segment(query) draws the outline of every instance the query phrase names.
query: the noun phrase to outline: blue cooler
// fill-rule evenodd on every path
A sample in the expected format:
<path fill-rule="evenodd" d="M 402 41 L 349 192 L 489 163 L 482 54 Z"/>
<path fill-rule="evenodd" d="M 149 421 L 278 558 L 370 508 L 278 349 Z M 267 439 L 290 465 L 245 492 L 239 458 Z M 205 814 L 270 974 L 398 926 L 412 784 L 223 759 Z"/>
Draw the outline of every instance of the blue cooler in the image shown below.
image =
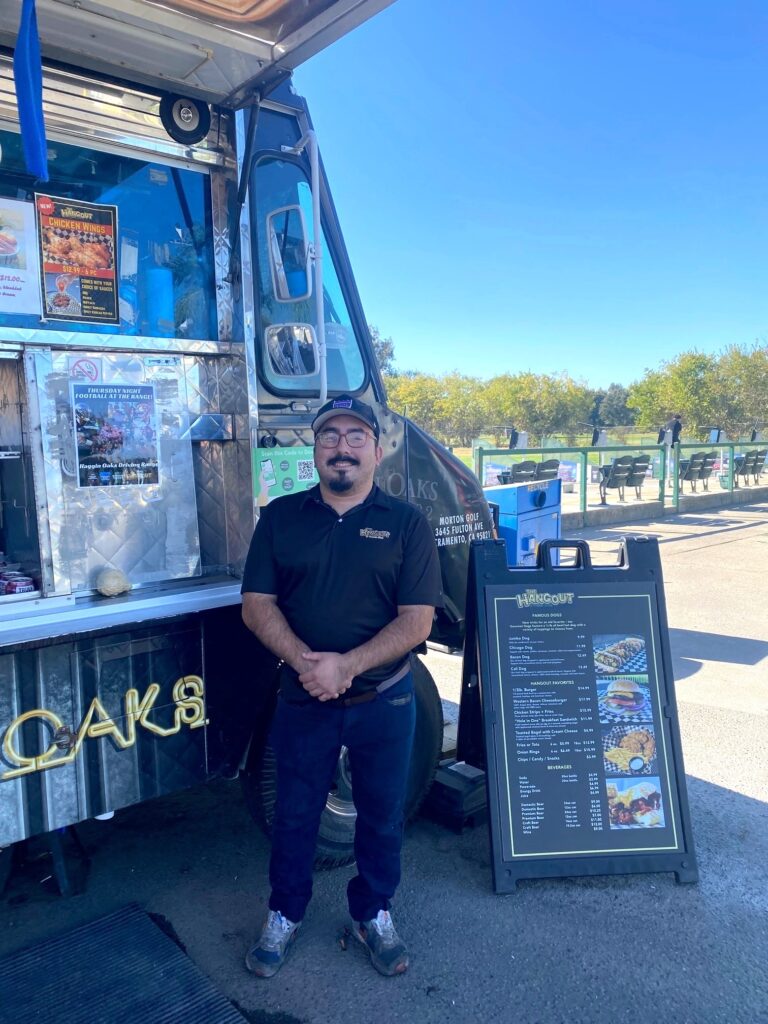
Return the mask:
<path fill-rule="evenodd" d="M 556 479 L 547 481 L 534 481 L 488 487 L 484 488 L 485 498 L 499 508 L 498 536 L 506 541 L 508 566 L 535 566 L 540 542 L 546 539 L 559 539 L 561 535 L 561 481 Z M 551 554 L 556 565 L 557 549 Z"/>

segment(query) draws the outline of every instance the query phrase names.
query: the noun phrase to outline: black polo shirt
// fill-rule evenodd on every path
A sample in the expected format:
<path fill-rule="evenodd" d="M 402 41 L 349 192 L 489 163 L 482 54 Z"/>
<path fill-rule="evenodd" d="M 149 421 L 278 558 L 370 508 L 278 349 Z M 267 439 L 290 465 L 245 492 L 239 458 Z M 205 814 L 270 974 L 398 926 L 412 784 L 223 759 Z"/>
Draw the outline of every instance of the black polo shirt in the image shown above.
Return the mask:
<path fill-rule="evenodd" d="M 389 497 L 375 485 L 364 502 L 341 515 L 323 501 L 318 484 L 307 491 L 279 497 L 262 509 L 245 564 L 242 591 L 277 595 L 277 603 L 292 630 L 314 651 L 344 653 L 366 642 L 396 617 L 398 605 L 442 606 L 440 566 L 433 532 L 421 511 L 401 500 Z M 407 655 L 393 662 L 374 668 L 354 679 L 349 696 L 369 690 L 398 671 L 407 660 Z M 295 680 L 295 674 L 285 666 L 283 680 Z"/>

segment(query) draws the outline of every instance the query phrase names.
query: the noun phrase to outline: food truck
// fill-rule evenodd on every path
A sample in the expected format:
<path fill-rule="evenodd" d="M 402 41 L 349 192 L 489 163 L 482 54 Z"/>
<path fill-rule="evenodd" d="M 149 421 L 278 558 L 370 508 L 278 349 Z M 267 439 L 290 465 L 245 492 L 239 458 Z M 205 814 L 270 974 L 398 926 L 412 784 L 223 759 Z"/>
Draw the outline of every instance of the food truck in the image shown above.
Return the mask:
<path fill-rule="evenodd" d="M 469 541 L 491 535 L 492 519 L 476 478 L 450 452 L 388 406 L 306 102 L 291 88 L 292 69 L 387 4 L 388 0 L 164 0 L 38 0 L 48 181 L 30 174 L 25 163 L 12 67 L 21 0 L 7 0 L 0 25 L 0 501 L 0 848 L 241 768 L 247 802 L 268 820 L 275 776 L 266 737 L 274 696 L 275 663 L 240 623 L 240 576 L 259 508 L 276 496 L 315 483 L 310 422 L 326 397 L 351 392 L 376 407 L 384 455 L 377 478 L 382 489 L 419 506 L 435 529 L 444 577 L 445 606 L 436 616 L 433 639 L 456 648 L 462 640 Z M 429 785 L 441 747 L 442 713 L 435 685 L 420 662 L 417 675 L 418 726 L 408 806 L 414 807 Z M 344 756 L 324 816 L 318 853 L 329 864 L 350 857 L 354 811 Z"/>

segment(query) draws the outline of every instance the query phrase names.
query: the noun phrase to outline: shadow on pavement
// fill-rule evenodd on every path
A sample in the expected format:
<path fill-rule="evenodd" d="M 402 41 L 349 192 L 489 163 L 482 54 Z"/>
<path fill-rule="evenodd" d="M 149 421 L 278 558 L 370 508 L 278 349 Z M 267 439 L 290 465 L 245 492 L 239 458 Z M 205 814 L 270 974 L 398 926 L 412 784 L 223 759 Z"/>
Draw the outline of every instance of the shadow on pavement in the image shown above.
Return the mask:
<path fill-rule="evenodd" d="M 343 1024 L 384 1014 L 390 1024 L 440 1024 L 487 1020 L 534 1024 L 631 1024 L 638 1019 L 686 1024 L 757 1024 L 768 1006 L 768 832 L 766 803 L 697 778 L 689 778 L 689 796 L 700 871 L 698 885 L 679 886 L 671 874 L 608 876 L 522 882 L 515 894 L 501 897 L 492 893 L 488 831 L 482 826 L 458 836 L 420 818 L 406 834 L 403 881 L 394 909 L 395 919 L 412 952 L 411 971 L 396 981 L 381 979 L 355 950 L 342 951 L 337 940 L 338 923 L 345 921 L 345 887 L 352 868 L 316 874 L 315 896 L 294 954 L 277 979 L 258 983 L 243 968 L 243 953 L 264 915 L 269 847 L 247 817 L 237 784 L 224 783 L 157 800 L 118 814 L 112 823 L 83 825 L 83 835 L 93 862 L 87 893 L 73 900 L 34 897 L 14 906 L 11 891 L 0 905 L 0 955 L 132 901 L 169 920 L 192 958 L 231 1001 L 270 1024 L 298 1020 L 306 1024 Z"/>
<path fill-rule="evenodd" d="M 690 513 L 666 516 L 662 522 L 655 521 L 618 523 L 601 527 L 591 526 L 569 532 L 568 539 L 585 539 L 591 543 L 618 543 L 622 536 L 640 536 L 657 537 L 660 546 L 694 540 L 705 540 L 710 537 L 756 529 L 765 530 L 765 519 L 756 517 L 746 521 L 741 516 L 723 515 L 716 516 Z M 744 505 L 739 507 L 739 513 L 757 513 L 765 510 L 765 505 Z M 615 564 L 612 557 L 605 557 L 601 552 L 593 559 L 600 564 Z M 672 534 L 662 532 L 679 525 L 683 532 Z"/>
<path fill-rule="evenodd" d="M 768 657 L 768 642 L 747 638 L 675 628 L 670 628 L 669 633 L 673 662 L 674 676 L 677 681 L 694 675 L 705 661 L 755 666 Z"/>

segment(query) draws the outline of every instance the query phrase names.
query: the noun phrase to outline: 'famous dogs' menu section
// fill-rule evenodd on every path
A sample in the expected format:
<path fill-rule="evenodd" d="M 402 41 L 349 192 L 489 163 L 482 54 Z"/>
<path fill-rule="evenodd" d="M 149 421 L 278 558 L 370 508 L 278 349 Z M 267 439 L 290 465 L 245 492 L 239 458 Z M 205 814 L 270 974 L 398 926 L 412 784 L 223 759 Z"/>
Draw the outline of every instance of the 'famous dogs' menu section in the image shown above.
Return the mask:
<path fill-rule="evenodd" d="M 612 587 L 600 584 L 580 586 L 577 591 L 564 585 L 487 587 L 486 595 L 491 644 L 491 671 L 498 672 L 500 705 L 495 716 L 502 762 L 502 847 L 505 858 L 671 851 L 680 847 L 680 835 L 669 731 L 662 714 L 664 692 L 654 587 L 644 584 Z"/>

